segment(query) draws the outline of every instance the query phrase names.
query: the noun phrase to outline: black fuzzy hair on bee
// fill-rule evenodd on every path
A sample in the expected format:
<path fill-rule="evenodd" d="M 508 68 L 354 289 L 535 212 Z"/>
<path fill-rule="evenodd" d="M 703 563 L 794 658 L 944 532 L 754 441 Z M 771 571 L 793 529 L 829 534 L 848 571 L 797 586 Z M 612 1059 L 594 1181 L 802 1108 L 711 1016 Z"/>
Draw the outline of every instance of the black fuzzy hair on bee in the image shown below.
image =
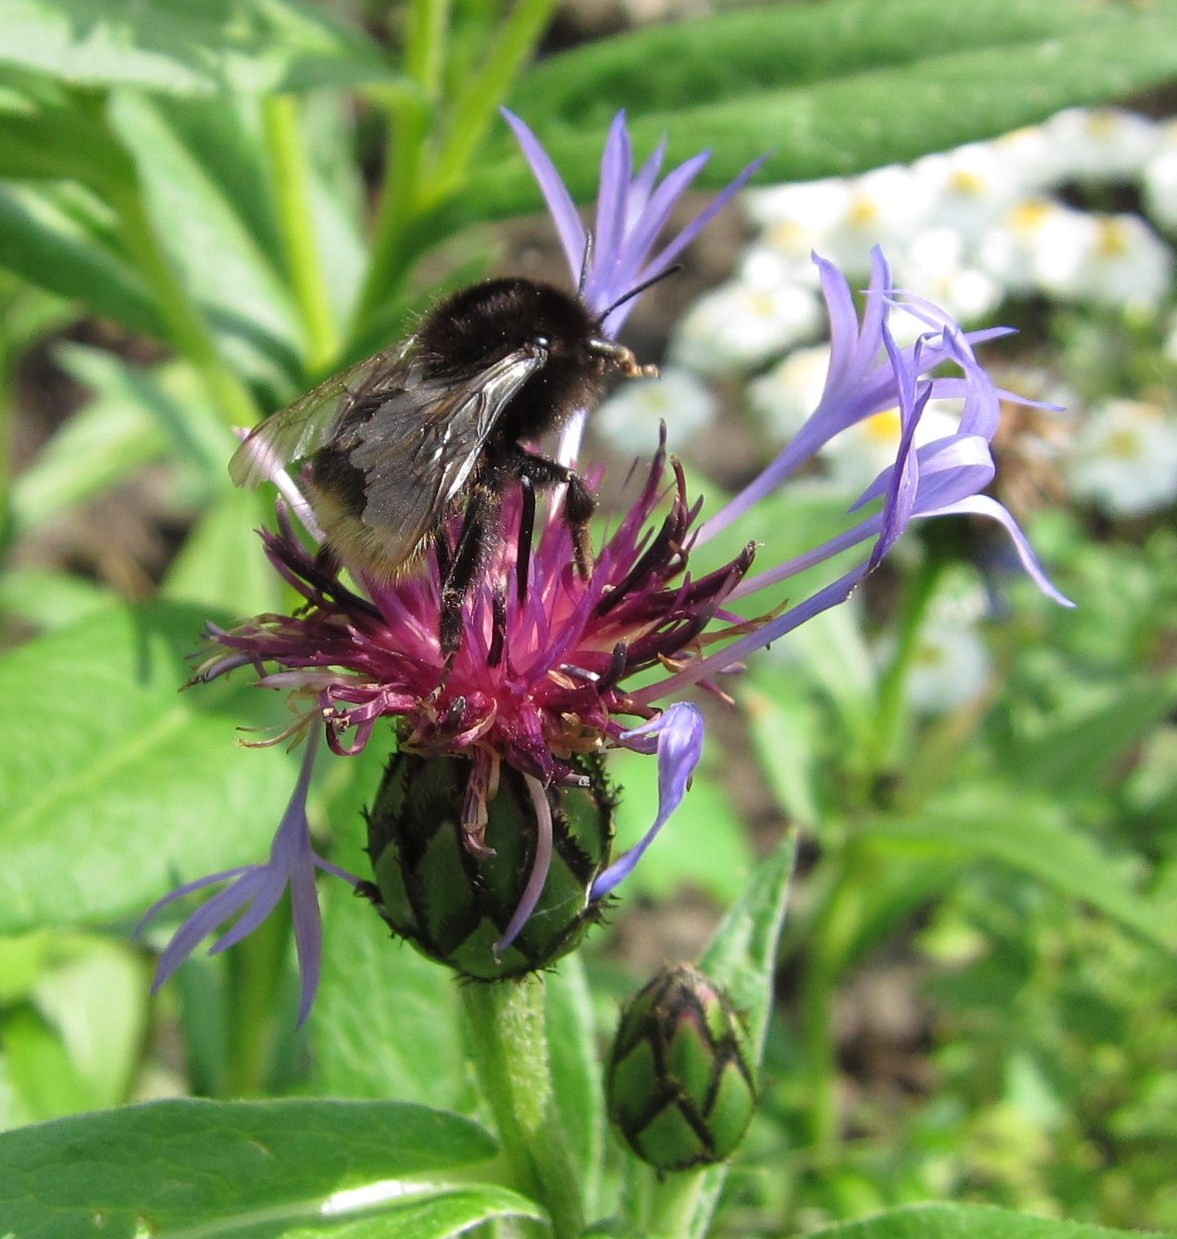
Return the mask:
<path fill-rule="evenodd" d="M 642 284 L 597 317 L 580 297 L 529 279 L 489 280 L 454 293 L 429 312 L 411 337 L 326 381 L 296 403 L 272 415 L 247 437 L 229 464 L 238 485 L 255 486 L 280 466 L 303 463 L 301 479 L 323 532 L 327 551 L 361 579 L 383 582 L 412 570 L 427 550 L 435 550 L 443 573 L 439 647 L 449 657 L 461 646 L 462 606 L 496 536 L 504 493 L 516 482 L 524 488 L 525 511 L 521 538 L 530 539 L 535 490 L 567 486 L 562 512 L 573 534 L 577 565 L 583 576 L 588 570 L 587 528 L 595 502 L 576 472 L 527 447 L 597 400 L 611 372 L 630 377 L 657 374 L 656 368 L 638 364 L 631 351 L 604 337 L 601 324 L 611 310 L 646 287 Z M 526 590 L 526 547 L 521 546 L 518 589 Z M 462 513 L 458 538 L 451 544 L 447 528 Z"/>

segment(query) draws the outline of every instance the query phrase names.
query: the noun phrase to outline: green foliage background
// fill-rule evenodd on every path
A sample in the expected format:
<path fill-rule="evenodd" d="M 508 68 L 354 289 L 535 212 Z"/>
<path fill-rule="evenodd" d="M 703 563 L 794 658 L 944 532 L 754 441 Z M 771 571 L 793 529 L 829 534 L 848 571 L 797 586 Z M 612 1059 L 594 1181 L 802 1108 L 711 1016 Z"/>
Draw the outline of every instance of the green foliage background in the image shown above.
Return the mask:
<path fill-rule="evenodd" d="M 255 548 L 267 501 L 231 489 L 224 469 L 234 435 L 333 370 L 385 344 L 438 288 L 484 268 L 489 224 L 539 208 L 538 191 L 495 112 L 506 101 L 534 127 L 580 199 L 591 197 L 606 124 L 624 106 L 639 155 L 666 136 L 671 161 L 713 147 L 703 183 L 715 189 L 767 149 L 766 182 L 849 173 L 1033 123 L 1064 105 L 1108 100 L 1168 82 L 1177 74 L 1177 2 L 866 0 L 730 8 L 536 58 L 554 9 L 549 0 L 371 5 L 364 21 L 307 0 L 6 0 L 0 11 L 0 381 L 5 395 L 0 550 L 18 551 L 67 514 L 163 461 L 190 530 L 152 599 L 135 605 L 93 578 L 13 557 L 0 577 L 0 610 L 10 647 L 0 660 L 0 1127 L 0 1232 L 38 1239 L 99 1234 L 447 1236 L 481 1225 L 532 1226 L 543 1207 L 501 1185 L 483 1103 L 467 1075 L 455 992 L 342 892 L 329 890 L 323 990 L 307 1033 L 295 1036 L 287 924 L 272 923 L 224 960 L 195 960 L 154 1005 L 147 1000 L 151 960 L 126 937 L 141 911 L 180 881 L 262 857 L 295 777 L 293 758 L 234 747 L 234 727 L 275 725 L 279 703 L 230 684 L 177 695 L 200 624 L 288 605 Z M 766 1042 L 764 1106 L 736 1168 L 660 1183 L 605 1143 L 594 1032 L 611 1022 L 617 973 L 597 955 L 561 966 L 547 993 L 558 1103 L 577 1158 L 588 1217 L 613 1217 L 613 1234 L 652 1233 L 648 1219 L 677 1218 L 675 1234 L 781 1234 L 823 1223 L 861 1239 L 1084 1239 L 1113 1232 L 1029 1215 L 1175 1230 L 1177 850 L 1171 642 L 1177 603 L 1173 534 L 1162 526 L 1092 540 L 1074 515 L 1055 514 L 1035 534 L 1082 610 L 1076 618 L 1020 593 L 1005 631 L 1001 691 L 977 716 L 929 729 L 900 710 L 896 684 L 870 670 L 857 622 L 840 614 L 807 634 L 795 665 L 763 660 L 748 674 L 744 704 L 766 779 L 821 858 L 778 946 L 793 855 L 790 841 L 758 868 L 720 780 L 697 788 L 673 830 L 703 843 L 649 867 L 651 888 L 720 881 L 733 909 L 706 957 Z M 840 1130 L 831 1010 L 845 978 L 902 939 L 934 963 L 936 1093 L 923 1105 L 861 1115 L 857 1139 Z M 43 341 L 95 319 L 129 349 L 55 343 L 54 362 L 92 393 L 18 475 L 11 466 L 22 359 Z M 333 765 L 314 806 L 340 865 L 362 869 L 359 811 L 379 776 L 377 754 Z M 805 974 L 795 1021 L 770 1020 L 777 963 Z M 807 515 L 785 494 L 756 518 L 804 537 Z M 935 571 L 907 582 L 903 622 L 913 631 L 937 580 Z M 392 1179 L 411 1186 L 345 1202 L 324 1215 L 332 1194 Z M 155 1052 L 161 1026 L 183 1046 L 183 1075 Z M 204 1100 L 139 1101 L 181 1087 Z M 639 820 L 647 791 L 636 785 L 626 807 Z"/>

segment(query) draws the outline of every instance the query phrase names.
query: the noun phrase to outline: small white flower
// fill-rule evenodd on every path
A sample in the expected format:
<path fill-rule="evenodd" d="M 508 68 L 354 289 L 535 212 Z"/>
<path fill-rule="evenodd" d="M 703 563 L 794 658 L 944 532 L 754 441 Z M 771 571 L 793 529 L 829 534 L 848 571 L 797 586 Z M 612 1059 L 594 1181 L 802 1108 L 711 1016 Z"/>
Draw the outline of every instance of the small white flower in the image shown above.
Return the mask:
<path fill-rule="evenodd" d="M 1157 124 L 1144 116 L 1119 108 L 1072 108 L 1056 114 L 1042 126 L 1043 133 L 1053 152 L 1056 163 L 1055 174 L 1058 179 L 1103 180 L 1135 179 L 1156 148 L 1159 138 Z"/>
<path fill-rule="evenodd" d="M 981 265 L 1013 291 L 1034 291 L 1066 300 L 1083 301 L 1139 312 L 1152 310 L 1168 294 L 1173 274 L 1173 257 L 1167 246 L 1139 216 L 1128 214 L 1109 215 L 1078 211 L 1046 197 L 1033 197 L 1017 203 L 983 234 L 979 249 Z M 1157 219 L 1177 228 L 1177 125 L 1161 126 L 1144 117 L 1119 109 L 1068 109 L 1034 131 L 1021 131 L 992 145 L 1009 155 L 1017 147 L 1019 157 L 1044 142 L 1038 153 L 1043 164 L 1040 184 L 1060 183 L 1069 179 L 1122 179 L 1143 176 L 1146 200 Z"/>
<path fill-rule="evenodd" d="M 929 204 L 911 167 L 889 164 L 852 179 L 835 178 L 756 191 L 746 195 L 748 216 L 763 229 L 760 242 L 796 263 L 807 262 L 813 250 L 837 264 L 851 277 L 869 274 L 871 249 L 878 244 L 894 250 L 925 218 Z"/>
<path fill-rule="evenodd" d="M 821 327 L 822 311 L 816 292 L 793 284 L 775 288 L 756 288 L 738 280 L 718 287 L 695 302 L 678 325 L 670 347 L 673 362 L 703 374 L 730 375 L 752 369 L 795 344 L 813 337 Z"/>
<path fill-rule="evenodd" d="M 1116 398 L 1091 413 L 1081 425 L 1064 466 L 1072 494 L 1078 499 L 1090 501 L 1110 515 L 1120 517 L 1135 516 L 1165 508 L 1177 498 L 1177 420 L 1153 404 Z"/>
<path fill-rule="evenodd" d="M 1004 291 L 1002 285 L 991 273 L 974 264 L 967 255 L 964 238 L 954 227 L 934 226 L 922 230 L 914 236 L 896 258 L 894 265 L 896 285 L 930 299 L 947 309 L 959 321 L 970 323 L 988 317 L 1000 305 Z M 913 336 L 900 342 L 907 345 L 927 327 L 911 316 L 907 316 Z"/>
<path fill-rule="evenodd" d="M 1145 207 L 1152 220 L 1169 231 L 1177 232 L 1177 133 L 1173 145 L 1154 156 L 1144 168 L 1142 176 L 1142 190 Z"/>
<path fill-rule="evenodd" d="M 818 404 L 823 393 L 829 364 L 830 350 L 826 344 L 794 350 L 780 363 L 748 385 L 747 392 L 750 405 L 780 442 L 788 441 L 799 431 Z"/>
<path fill-rule="evenodd" d="M 1019 203 L 983 235 L 979 249 L 979 259 L 982 266 L 1011 291 L 1041 292 L 1069 299 L 1077 298 L 1084 284 L 1083 271 L 1085 256 L 1095 245 L 1095 227 L 1091 216 L 1046 198 L 1033 198 Z"/>
<path fill-rule="evenodd" d="M 996 227 L 986 232 L 980 251 L 982 265 L 1011 289 L 1041 292 L 1064 300 L 1089 302 L 1136 311 L 1153 310 L 1170 289 L 1174 260 L 1168 247 L 1139 216 L 1131 214 L 1108 215 L 1078 211 L 1046 199 L 1033 199 L 1020 204 Z"/>
<path fill-rule="evenodd" d="M 975 238 L 1026 193 L 1027 185 L 1013 162 L 994 143 L 972 143 L 949 151 L 926 156 L 912 165 L 920 192 L 929 204 L 928 217 L 936 226 L 947 226 L 965 238 Z"/>
<path fill-rule="evenodd" d="M 981 697 L 989 683 L 992 671 L 991 656 L 979 630 L 974 625 L 931 617 L 920 630 L 904 687 L 906 697 L 912 709 L 921 714 L 938 715 L 967 706 Z"/>
<path fill-rule="evenodd" d="M 994 139 L 988 144 L 995 156 L 1007 170 L 1012 182 L 1020 184 L 1024 195 L 1032 196 L 1064 179 L 1061 172 L 1062 166 L 1056 146 L 1042 126 L 1031 126 L 1018 129 Z"/>
<path fill-rule="evenodd" d="M 797 285 L 818 291 L 820 284 L 819 270 L 813 259 L 814 250 L 787 252 L 763 240 L 755 240 L 746 247 L 736 269 L 736 279 L 755 289 L 769 290 L 789 285 Z"/>
<path fill-rule="evenodd" d="M 718 406 L 716 398 L 709 387 L 688 370 L 671 366 L 663 369 L 660 378 L 625 383 L 599 407 L 593 418 L 593 430 L 619 451 L 637 456 L 649 456 L 657 445 L 660 425 L 664 421 L 672 430 L 675 444 L 681 444 L 714 421 Z"/>
<path fill-rule="evenodd" d="M 818 229 L 844 214 L 854 189 L 854 182 L 848 176 L 827 176 L 818 181 L 796 181 L 743 191 L 740 201 L 749 222 L 760 228 L 771 228 L 778 224 L 796 224 L 800 227 Z"/>
<path fill-rule="evenodd" d="M 1173 275 L 1173 254 L 1166 244 L 1137 214 L 1093 215 L 1093 228 L 1080 273 L 1078 298 L 1094 303 L 1134 311 L 1153 311 L 1170 291 Z"/>

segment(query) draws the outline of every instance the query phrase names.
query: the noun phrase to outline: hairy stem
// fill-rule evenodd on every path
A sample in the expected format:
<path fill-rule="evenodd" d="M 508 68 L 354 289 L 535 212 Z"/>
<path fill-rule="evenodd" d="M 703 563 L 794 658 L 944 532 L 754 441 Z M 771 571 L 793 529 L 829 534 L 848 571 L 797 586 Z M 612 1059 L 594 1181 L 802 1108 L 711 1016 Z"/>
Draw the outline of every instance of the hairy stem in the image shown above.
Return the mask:
<path fill-rule="evenodd" d="M 517 1188 L 541 1202 L 550 1214 L 554 1239 L 572 1239 L 583 1230 L 584 1220 L 580 1185 L 558 1115 L 552 1082 L 545 1019 L 545 989 L 542 975 L 534 974 L 517 979 L 463 985 L 460 992 L 467 1023 L 469 1048 L 482 1088 L 494 1115 Z"/>

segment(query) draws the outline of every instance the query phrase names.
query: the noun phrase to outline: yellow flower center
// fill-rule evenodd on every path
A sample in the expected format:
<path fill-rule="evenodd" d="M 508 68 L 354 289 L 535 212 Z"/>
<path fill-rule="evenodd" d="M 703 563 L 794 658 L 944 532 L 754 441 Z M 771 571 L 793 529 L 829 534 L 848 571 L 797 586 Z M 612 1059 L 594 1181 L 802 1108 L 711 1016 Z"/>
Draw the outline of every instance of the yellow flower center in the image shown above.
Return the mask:
<path fill-rule="evenodd" d="M 1032 232 L 1040 229 L 1055 209 L 1052 203 L 1042 199 L 1032 199 L 1018 205 L 1011 213 L 1011 226 L 1015 231 L 1024 232 Z"/>
<path fill-rule="evenodd" d="M 850 222 L 855 228 L 864 229 L 868 228 L 878 220 L 880 213 L 877 202 L 868 197 L 857 197 L 852 204 L 848 216 Z"/>
<path fill-rule="evenodd" d="M 901 434 L 902 426 L 899 409 L 895 407 L 878 413 L 867 419 L 862 424 L 863 433 L 871 441 L 888 446 L 898 441 Z"/>
<path fill-rule="evenodd" d="M 1130 246 L 1126 228 L 1122 221 L 1111 219 L 1100 219 L 1098 223 L 1098 234 L 1097 251 L 1104 259 L 1112 259 L 1124 256 L 1129 250 Z"/>
<path fill-rule="evenodd" d="M 971 170 L 959 169 L 953 172 L 949 180 L 950 189 L 963 196 L 980 196 L 987 190 L 987 183 L 981 176 Z"/>
<path fill-rule="evenodd" d="M 1106 445 L 1106 450 L 1108 455 L 1124 461 L 1133 461 L 1141 456 L 1141 440 L 1134 430 L 1128 429 L 1119 429 L 1109 436 Z"/>

